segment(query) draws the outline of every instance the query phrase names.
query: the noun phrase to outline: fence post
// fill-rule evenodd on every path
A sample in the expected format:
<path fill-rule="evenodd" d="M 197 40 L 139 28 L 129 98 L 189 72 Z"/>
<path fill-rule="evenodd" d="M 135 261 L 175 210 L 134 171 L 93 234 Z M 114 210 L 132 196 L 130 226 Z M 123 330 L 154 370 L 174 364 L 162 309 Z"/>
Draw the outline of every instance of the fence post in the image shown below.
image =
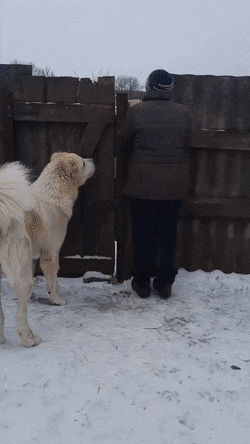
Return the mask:
<path fill-rule="evenodd" d="M 8 65 L 4 64 L 0 64 L 0 163 L 2 163 L 15 160 L 14 145 L 14 126 L 12 112 L 13 101 L 12 97 L 15 97 L 19 95 L 19 81 L 22 76 L 32 76 L 32 67 L 29 65 L 24 65 L 12 64 Z"/>
<path fill-rule="evenodd" d="M 2 164 L 8 161 L 15 161 L 14 148 L 14 131 L 13 118 L 11 114 L 12 108 L 12 101 L 11 94 L 3 88 L 0 88 L 0 163 Z"/>
<path fill-rule="evenodd" d="M 127 200 L 123 197 L 122 192 L 126 175 L 126 169 L 125 160 L 123 157 L 122 141 L 119 135 L 119 129 L 121 128 L 128 109 L 128 97 L 127 93 L 118 93 L 116 102 L 117 106 L 116 127 L 115 153 L 116 165 L 115 191 L 116 205 L 115 232 L 117 243 L 117 279 L 119 283 L 130 278 L 132 265 L 132 252 L 131 231 L 131 227 L 128 204 Z"/>
<path fill-rule="evenodd" d="M 128 94 L 126 93 L 117 93 L 116 98 L 117 112 L 117 116 L 118 120 L 122 119 L 126 114 L 128 109 Z"/>

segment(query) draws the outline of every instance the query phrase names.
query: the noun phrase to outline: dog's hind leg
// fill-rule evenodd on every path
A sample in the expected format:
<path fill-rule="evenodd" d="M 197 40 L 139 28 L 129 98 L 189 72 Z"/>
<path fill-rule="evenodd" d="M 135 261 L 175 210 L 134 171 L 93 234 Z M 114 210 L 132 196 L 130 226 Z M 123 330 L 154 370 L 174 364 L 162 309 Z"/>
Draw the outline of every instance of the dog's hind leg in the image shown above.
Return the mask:
<path fill-rule="evenodd" d="M 17 324 L 17 330 L 22 342 L 22 345 L 28 347 L 38 344 L 40 342 L 40 338 L 31 331 L 28 324 L 27 309 L 28 303 L 32 293 L 33 287 L 32 264 L 32 254 L 31 243 L 26 231 L 19 226 L 13 232 L 10 236 L 6 244 L 5 253 L 5 258 L 2 263 L 3 270 L 18 298 L 18 303 L 16 320 Z"/>
<path fill-rule="evenodd" d="M 37 335 L 33 333 L 29 327 L 28 323 L 27 310 L 28 303 L 32 294 L 33 286 L 32 270 L 29 270 L 28 277 L 26 273 L 26 278 L 24 282 L 22 279 L 13 286 L 18 297 L 18 304 L 16 320 L 17 322 L 17 330 L 22 342 L 22 346 L 29 347 L 36 345 L 40 343 L 40 339 Z"/>
<path fill-rule="evenodd" d="M 0 266 L 0 344 L 4 342 L 4 317 L 3 313 L 1 300 L 2 290 L 2 285 L 1 287 L 2 281 L 2 273 L 1 264 Z"/>
<path fill-rule="evenodd" d="M 59 295 L 57 289 L 57 275 L 59 268 L 59 259 L 58 254 L 56 257 L 52 258 L 51 254 L 47 251 L 43 250 L 40 257 L 40 265 L 47 282 L 49 297 L 48 295 L 49 298 L 54 304 L 59 305 L 65 305 L 66 301 L 62 298 Z"/>

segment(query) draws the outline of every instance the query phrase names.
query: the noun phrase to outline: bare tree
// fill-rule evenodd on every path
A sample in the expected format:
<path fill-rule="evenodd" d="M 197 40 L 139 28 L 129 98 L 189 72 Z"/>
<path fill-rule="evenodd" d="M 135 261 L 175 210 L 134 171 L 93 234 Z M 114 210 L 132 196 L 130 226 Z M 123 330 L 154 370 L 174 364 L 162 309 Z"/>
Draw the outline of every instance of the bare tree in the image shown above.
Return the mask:
<path fill-rule="evenodd" d="M 15 60 L 10 62 L 10 64 L 16 64 L 27 65 L 31 65 L 32 67 L 32 73 L 34 76 L 38 76 L 53 77 L 55 76 L 54 72 L 52 71 L 50 67 L 46 66 L 45 68 L 41 68 L 37 67 L 34 63 L 31 63 L 21 62 L 15 59 Z"/>
<path fill-rule="evenodd" d="M 115 75 L 111 75 L 109 70 L 107 67 L 106 72 L 107 73 L 103 73 L 102 69 L 97 72 L 99 73 L 95 74 L 92 70 L 92 82 L 98 82 L 98 78 L 101 77 L 107 77 L 111 76 L 111 77 Z"/>
<path fill-rule="evenodd" d="M 54 72 L 52 71 L 50 67 L 46 66 L 45 68 L 41 68 L 37 67 L 33 64 L 31 62 L 32 69 L 32 73 L 34 76 L 38 76 L 53 77 L 55 76 Z"/>
<path fill-rule="evenodd" d="M 119 75 L 116 79 L 116 90 L 119 91 L 127 91 L 129 92 L 134 91 L 138 91 L 142 89 L 142 87 L 139 82 L 139 81 L 136 77 L 121 75 Z"/>

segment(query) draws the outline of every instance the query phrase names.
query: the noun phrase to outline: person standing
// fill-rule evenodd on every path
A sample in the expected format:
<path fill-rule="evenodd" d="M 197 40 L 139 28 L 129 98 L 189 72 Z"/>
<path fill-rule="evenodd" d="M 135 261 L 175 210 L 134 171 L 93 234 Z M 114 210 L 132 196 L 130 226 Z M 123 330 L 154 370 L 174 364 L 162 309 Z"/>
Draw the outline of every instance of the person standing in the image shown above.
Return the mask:
<path fill-rule="evenodd" d="M 191 125 L 191 120 L 189 108 L 173 101 L 172 97 L 174 82 L 173 77 L 166 71 L 161 69 L 152 72 L 149 76 L 146 83 L 146 92 L 143 102 L 135 105 L 128 110 L 124 127 L 122 132 L 124 145 L 126 153 L 122 157 L 126 159 L 128 174 L 127 181 L 124 188 L 124 195 L 128 197 L 132 221 L 134 264 L 132 288 L 139 296 L 144 298 L 150 296 L 150 277 L 154 277 L 153 285 L 162 298 L 168 298 L 171 294 L 171 289 L 177 273 L 175 265 L 175 257 L 177 238 L 177 228 L 182 201 L 189 192 L 189 145 Z"/>

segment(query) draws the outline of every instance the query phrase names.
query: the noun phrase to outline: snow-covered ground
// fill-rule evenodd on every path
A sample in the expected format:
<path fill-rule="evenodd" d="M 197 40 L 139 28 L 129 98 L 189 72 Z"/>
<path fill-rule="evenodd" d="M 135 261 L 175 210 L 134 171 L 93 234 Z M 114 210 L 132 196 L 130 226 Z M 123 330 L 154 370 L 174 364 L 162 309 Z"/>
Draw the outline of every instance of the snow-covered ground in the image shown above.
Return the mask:
<path fill-rule="evenodd" d="M 111 444 L 236 444 L 249 444 L 250 437 L 250 277 L 234 274 L 226 275 L 219 271 L 208 273 L 200 271 L 190 273 L 180 269 L 173 287 L 173 297 L 164 302 L 153 292 L 149 299 L 143 301 L 131 290 L 130 281 L 116 286 L 101 282 L 84 284 L 82 278 L 72 279 L 59 278 L 60 294 L 67 299 L 67 307 L 48 306 L 32 300 L 29 307 L 29 325 L 42 339 L 41 345 L 29 349 L 21 347 L 15 326 L 16 299 L 10 288 L 7 280 L 3 279 L 3 307 L 5 315 L 5 343 L 0 346 L 0 444 L 90 444 L 94 443 Z M 45 296 L 45 283 L 43 277 L 36 277 L 34 295 L 36 299 Z"/>

